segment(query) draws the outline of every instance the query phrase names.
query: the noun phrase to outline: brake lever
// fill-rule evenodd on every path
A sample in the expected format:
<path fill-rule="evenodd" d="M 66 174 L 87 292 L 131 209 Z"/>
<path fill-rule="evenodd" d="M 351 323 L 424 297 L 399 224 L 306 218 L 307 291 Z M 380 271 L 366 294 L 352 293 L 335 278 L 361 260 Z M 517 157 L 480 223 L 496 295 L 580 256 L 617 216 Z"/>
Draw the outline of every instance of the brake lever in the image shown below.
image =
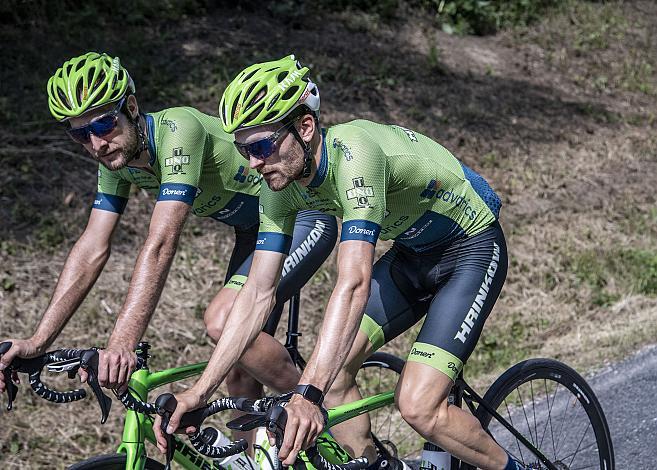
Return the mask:
<path fill-rule="evenodd" d="M 284 433 L 287 421 L 287 413 L 284 407 L 277 405 L 272 407 L 267 414 L 267 430 L 275 436 L 276 446 L 279 450 L 282 445 Z"/>
<path fill-rule="evenodd" d="M 161 416 L 162 419 L 160 428 L 165 437 L 167 446 L 166 451 L 166 461 L 165 470 L 169 470 L 171 465 L 175 451 L 173 435 L 167 433 L 167 429 L 171 417 L 177 406 L 177 401 L 173 395 L 169 393 L 160 395 L 156 400 L 155 403 L 157 409 L 157 413 Z"/>
<path fill-rule="evenodd" d="M 13 403 L 16 397 L 18 391 L 18 387 L 13 383 L 12 376 L 13 367 L 8 366 L 2 371 L 8 399 L 7 411 L 11 411 L 13 407 Z M 12 347 L 12 342 L 7 341 L 0 344 L 0 355 L 5 354 Z"/>
<path fill-rule="evenodd" d="M 111 408 L 111 400 L 102 390 L 99 384 L 97 375 L 99 362 L 99 355 L 98 351 L 94 349 L 90 349 L 83 353 L 80 358 L 80 367 L 88 373 L 88 377 L 87 382 L 93 391 L 101 409 L 101 424 L 105 423 L 109 415 Z"/>
<path fill-rule="evenodd" d="M 69 378 L 74 378 L 75 374 L 81 366 L 81 358 L 74 358 L 65 361 L 61 361 L 49 364 L 46 366 L 48 371 L 55 373 L 68 372 Z M 73 377 L 70 376 L 73 375 Z"/>

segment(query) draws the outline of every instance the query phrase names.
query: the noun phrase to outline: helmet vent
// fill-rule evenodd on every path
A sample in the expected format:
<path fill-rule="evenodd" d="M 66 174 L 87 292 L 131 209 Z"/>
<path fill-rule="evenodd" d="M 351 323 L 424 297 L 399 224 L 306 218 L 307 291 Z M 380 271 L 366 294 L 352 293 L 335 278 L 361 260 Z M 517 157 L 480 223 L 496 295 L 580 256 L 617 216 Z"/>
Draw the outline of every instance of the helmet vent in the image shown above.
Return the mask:
<path fill-rule="evenodd" d="M 57 94 L 59 98 L 64 105 L 68 107 L 70 107 L 70 104 L 67 97 L 63 91 L 59 88 L 57 88 Z"/>
<path fill-rule="evenodd" d="M 277 79 L 279 83 L 283 82 L 283 81 L 289 74 L 289 72 L 287 71 L 282 71 L 282 72 L 278 74 Z"/>
<path fill-rule="evenodd" d="M 251 115 L 251 116 L 255 117 L 257 116 L 263 111 L 264 107 L 264 103 L 262 103 L 250 113 Z"/>
<path fill-rule="evenodd" d="M 281 95 L 275 95 L 269 102 L 267 106 L 267 110 L 270 110 L 278 100 L 280 96 Z"/>
<path fill-rule="evenodd" d="M 244 81 L 249 80 L 257 71 L 258 70 L 254 70 L 251 72 L 242 79 Z"/>
<path fill-rule="evenodd" d="M 90 93 L 94 91 L 99 88 L 100 85 L 105 84 L 106 84 L 106 89 L 108 84 L 105 82 L 106 76 L 105 72 L 101 71 L 98 78 L 94 83 L 92 90 L 90 90 Z M 93 83 L 91 81 L 91 77 L 87 77 L 89 78 L 89 83 Z"/>
<path fill-rule="evenodd" d="M 291 99 L 294 95 L 299 89 L 299 87 L 297 86 L 293 86 L 287 89 L 285 93 L 282 97 L 283 100 L 287 100 Z"/>
<path fill-rule="evenodd" d="M 231 116 L 233 116 L 233 120 L 234 118 L 235 120 L 238 107 L 238 102 L 236 99 L 233 103 L 233 105 L 231 111 Z M 226 118 L 227 120 L 227 117 Z"/>
<path fill-rule="evenodd" d="M 245 97 L 251 95 L 258 84 L 256 81 L 249 86 L 247 90 L 244 94 Z M 248 108 L 254 105 L 263 95 L 263 93 L 257 93 L 255 97 L 251 100 L 247 106 L 247 108 Z"/>
<path fill-rule="evenodd" d="M 264 119 L 263 122 L 266 122 L 276 117 L 278 113 L 275 111 L 271 111 L 273 112 L 268 113 Z"/>
<path fill-rule="evenodd" d="M 70 76 L 72 68 L 73 68 L 72 64 L 69 63 L 66 69 L 66 74 Z"/>

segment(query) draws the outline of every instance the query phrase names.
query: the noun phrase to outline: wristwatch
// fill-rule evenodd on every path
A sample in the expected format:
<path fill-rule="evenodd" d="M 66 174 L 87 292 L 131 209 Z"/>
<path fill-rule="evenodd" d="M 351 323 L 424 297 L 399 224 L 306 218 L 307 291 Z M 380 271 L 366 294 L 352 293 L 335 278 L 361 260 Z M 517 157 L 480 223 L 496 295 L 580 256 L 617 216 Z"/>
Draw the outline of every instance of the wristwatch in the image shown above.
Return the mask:
<path fill-rule="evenodd" d="M 293 391 L 294 394 L 299 394 L 305 399 L 318 406 L 320 408 L 324 399 L 324 395 L 322 391 L 318 388 L 312 385 L 308 384 L 298 384 Z"/>

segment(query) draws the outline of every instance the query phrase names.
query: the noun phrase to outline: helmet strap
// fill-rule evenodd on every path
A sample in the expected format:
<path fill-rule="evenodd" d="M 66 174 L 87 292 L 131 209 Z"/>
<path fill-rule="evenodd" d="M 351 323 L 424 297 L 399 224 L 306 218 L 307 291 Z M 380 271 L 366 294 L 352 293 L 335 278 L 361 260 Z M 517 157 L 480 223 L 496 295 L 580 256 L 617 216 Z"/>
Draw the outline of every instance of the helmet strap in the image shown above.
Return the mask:
<path fill-rule="evenodd" d="M 312 153 L 311 144 L 304 141 L 300 136 L 298 132 L 292 123 L 290 123 L 290 131 L 301 146 L 303 150 L 304 154 L 304 165 L 302 170 L 298 176 L 294 179 L 301 179 L 309 177 L 311 173 L 312 169 L 312 163 L 313 157 Z"/>
<path fill-rule="evenodd" d="M 144 115 L 140 112 L 132 121 L 133 125 L 140 140 L 140 145 L 133 156 L 132 161 L 138 159 L 143 151 L 148 149 L 147 139 L 146 138 L 146 134 L 139 121 L 139 117 Z"/>

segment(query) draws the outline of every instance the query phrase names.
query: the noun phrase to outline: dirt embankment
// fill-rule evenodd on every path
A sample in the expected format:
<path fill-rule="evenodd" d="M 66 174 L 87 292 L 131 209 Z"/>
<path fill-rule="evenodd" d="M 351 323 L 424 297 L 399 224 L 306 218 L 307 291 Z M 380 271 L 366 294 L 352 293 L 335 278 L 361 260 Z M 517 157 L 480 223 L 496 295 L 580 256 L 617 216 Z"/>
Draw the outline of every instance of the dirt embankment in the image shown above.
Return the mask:
<path fill-rule="evenodd" d="M 67 253 L 84 226 L 95 187 L 95 168 L 49 119 L 43 88 L 49 75 L 64 59 L 93 48 L 119 55 L 137 82 L 140 103 L 146 110 L 188 104 L 213 114 L 226 82 L 244 65 L 293 52 L 312 67 L 322 92 L 322 118 L 327 125 L 359 117 L 404 125 L 434 137 L 488 179 L 504 200 L 501 220 L 507 234 L 511 263 L 507 284 L 468 368 L 479 384 L 517 360 L 530 356 L 554 356 L 587 371 L 654 340 L 657 333 L 657 211 L 653 187 L 657 182 L 656 103 L 657 5 L 650 1 L 597 3 L 570 1 L 539 24 L 485 38 L 448 36 L 416 12 L 400 11 L 399 20 L 386 24 L 364 14 L 326 13 L 288 30 L 266 15 L 236 10 L 213 10 L 202 16 L 124 23 L 105 18 L 73 22 L 66 28 L 44 25 L 5 25 L 0 34 L 3 41 L 0 108 L 3 171 L 0 175 L 0 336 L 23 336 L 32 332 L 47 302 Z M 189 220 L 160 305 L 146 337 L 155 345 L 153 365 L 163 367 L 207 358 L 212 350 L 202 327 L 203 308 L 221 286 L 232 241 L 232 231 L 210 220 Z M 0 460 L 11 468 L 53 468 L 93 454 L 113 450 L 119 438 L 120 414 L 117 408 L 106 426 L 93 425 L 97 412 L 91 403 L 51 407 L 24 391 L 13 415 L 3 414 L 0 435 Z M 117 232 L 112 256 L 101 278 L 56 345 L 103 345 L 120 309 L 138 250 L 145 236 L 152 200 L 136 191 Z M 335 273 L 333 261 L 322 268 L 303 292 L 304 351 L 309 353 Z M 395 341 L 389 348 L 403 356 L 414 338 L 412 332 Z"/>

